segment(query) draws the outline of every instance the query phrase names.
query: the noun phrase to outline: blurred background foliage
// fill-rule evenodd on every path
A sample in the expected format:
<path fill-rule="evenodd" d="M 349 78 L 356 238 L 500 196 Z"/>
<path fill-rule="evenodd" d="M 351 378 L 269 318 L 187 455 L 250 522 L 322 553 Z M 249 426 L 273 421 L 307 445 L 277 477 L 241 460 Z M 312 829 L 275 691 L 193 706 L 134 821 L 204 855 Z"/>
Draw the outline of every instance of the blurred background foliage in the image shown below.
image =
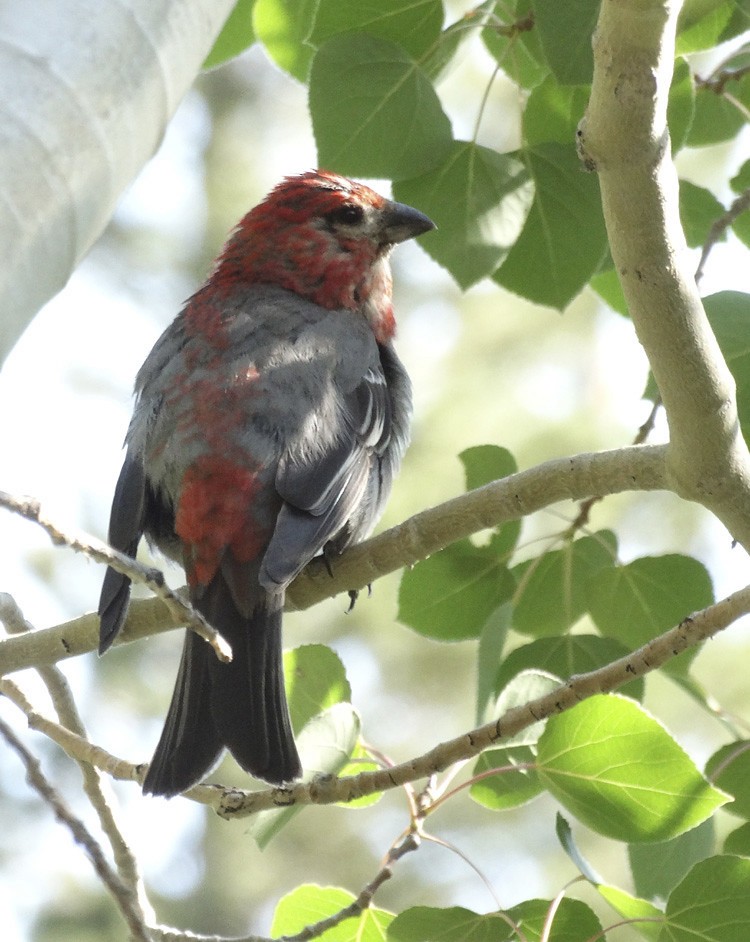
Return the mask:
<path fill-rule="evenodd" d="M 282 176 L 317 164 L 305 87 L 277 68 L 257 44 L 233 61 L 200 76 L 167 133 L 162 149 L 126 196 L 110 225 L 66 290 L 40 313 L 0 374 L 7 488 L 39 496 L 49 513 L 104 538 L 135 372 L 154 340 L 200 281 L 234 222 Z M 652 408 L 642 397 L 649 369 L 629 323 L 587 288 L 561 312 L 526 301 L 486 279 L 465 292 L 418 246 L 408 244 L 393 255 L 399 349 L 416 386 L 414 439 L 381 526 L 392 524 L 464 490 L 463 449 L 490 442 L 506 447 L 522 469 L 551 457 L 618 446 L 631 442 Z M 341 886 L 356 894 L 373 876 L 386 849 L 408 824 L 406 801 L 398 790 L 365 809 L 307 808 L 261 852 L 244 822 L 228 823 L 185 801 L 144 800 L 135 785 L 114 783 L 126 832 L 141 861 L 161 921 L 209 934 L 267 933 L 277 900 L 302 882 Z M 344 596 L 285 618 L 286 646 L 318 641 L 331 645 L 344 662 L 366 739 L 398 762 L 475 725 L 477 641 L 438 644 L 400 624 L 396 617 L 399 576 L 380 580 L 348 615 Z M 553 893 L 575 874 L 565 853 L 549 843 L 557 805 L 547 794 L 498 818 L 470 800 L 449 801 L 429 822 L 432 833 L 462 852 L 430 842 L 399 864 L 396 875 L 378 894 L 377 905 L 397 911 L 412 905 L 462 905 L 482 911 Z M 82 942 L 126 939 L 125 929 L 80 852 L 26 787 L 14 756 L 0 751 L 0 909 L 6 942 Z M 93 654 L 65 665 L 94 742 L 133 760 L 145 760 L 153 748 L 171 692 L 181 639 L 175 633 L 117 649 L 100 661 Z M 591 529 L 615 528 L 623 561 L 645 553 L 681 552 L 694 555 L 708 567 L 718 597 L 746 582 L 746 559 L 709 515 L 668 495 L 640 494 L 611 497 L 592 510 Z M 97 567 L 51 546 L 26 523 L 4 519 L 1 539 L 5 585 L 37 628 L 94 608 L 102 573 Z M 441 101 L 455 128 L 472 135 L 484 90 L 488 90 L 476 141 L 501 152 L 519 147 L 525 94 L 496 65 L 477 36 L 468 41 L 440 86 Z M 723 739 L 717 722 L 667 679 L 652 677 L 645 699 L 700 765 Z M 693 675 L 709 690 L 720 691 L 722 709 L 730 713 L 747 702 L 746 672 L 726 669 L 750 656 L 746 632 L 739 623 L 698 654 Z M 747 133 L 687 148 L 679 157 L 683 175 L 728 201 L 727 183 L 747 152 Z M 627 850 L 578 825 L 577 840 L 609 882 L 628 885 Z M 704 278 L 704 290 L 748 287 L 747 267 L 733 235 L 713 256 Z M 48 772 L 80 814 L 91 819 L 79 794 L 78 771 L 42 737 L 29 735 Z M 577 508 L 566 506 L 523 522 L 521 556 L 536 554 L 574 519 Z M 227 760 L 214 779 L 241 784 L 244 776 Z M 18 724 L 18 716 L 3 702 L 1 712 Z M 660 420 L 651 441 L 666 439 Z"/>

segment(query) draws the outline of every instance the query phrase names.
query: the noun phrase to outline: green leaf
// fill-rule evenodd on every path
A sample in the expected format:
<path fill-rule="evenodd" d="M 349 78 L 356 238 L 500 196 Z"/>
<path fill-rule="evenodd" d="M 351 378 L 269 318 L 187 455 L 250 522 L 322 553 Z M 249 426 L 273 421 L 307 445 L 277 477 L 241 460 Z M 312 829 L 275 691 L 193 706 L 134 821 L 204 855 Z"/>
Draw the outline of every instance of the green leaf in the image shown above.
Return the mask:
<path fill-rule="evenodd" d="M 657 942 L 665 921 L 663 912 L 647 900 L 632 896 L 620 888 L 603 884 L 597 884 L 596 888 L 604 900 L 618 913 L 624 918 L 631 921 L 635 929 L 649 942 Z"/>
<path fill-rule="evenodd" d="M 590 84 L 593 74 L 592 36 L 599 12 L 600 0 L 534 0 L 535 24 L 539 32 L 547 62 L 561 85 Z"/>
<path fill-rule="evenodd" d="M 480 635 L 477 656 L 477 706 L 476 723 L 481 726 L 486 715 L 490 702 L 494 703 L 498 692 L 494 686 L 495 676 L 501 660 L 507 634 L 511 626 L 512 608 L 511 603 L 504 603 L 495 610 L 485 624 Z"/>
<path fill-rule="evenodd" d="M 574 633 L 551 637 L 543 637 L 517 648 L 505 657 L 493 681 L 493 692 L 498 694 L 514 676 L 523 670 L 531 668 L 547 672 L 560 678 L 561 682 L 575 675 L 598 669 L 628 654 L 631 649 L 617 640 L 596 635 Z M 623 688 L 630 697 L 641 700 L 643 695 L 644 681 L 638 677 Z"/>
<path fill-rule="evenodd" d="M 507 76 L 523 88 L 532 89 L 550 73 L 543 51 L 539 32 L 534 23 L 532 0 L 510 0 L 499 0 L 494 6 L 486 27 L 482 31 L 482 38 L 487 49 Z"/>
<path fill-rule="evenodd" d="M 529 942 L 540 942 L 552 901 L 533 899 L 523 902 L 507 910 L 503 915 L 496 913 L 481 915 L 460 907 L 442 909 L 426 907 L 414 907 L 403 912 L 394 919 L 388 930 L 388 942 L 515 942 L 520 937 Z M 549 935 L 544 936 L 546 942 L 580 942 L 601 933 L 601 925 L 593 912 L 579 900 L 563 898 L 556 910 Z M 508 924 L 508 917 L 517 925 L 519 933 Z"/>
<path fill-rule="evenodd" d="M 343 889 L 304 884 L 282 897 L 276 908 L 271 929 L 271 937 L 295 935 L 307 927 L 334 915 L 352 904 L 355 900 L 354 896 Z M 394 915 L 382 909 L 366 908 L 358 917 L 347 920 L 315 937 L 323 942 L 384 942 L 388 927 Z"/>
<path fill-rule="evenodd" d="M 481 915 L 460 907 L 452 907 L 444 909 L 419 906 L 407 909 L 395 917 L 388 929 L 388 942 L 469 942 L 508 942 L 515 937 L 506 920 L 501 915 L 494 913 Z"/>
<path fill-rule="evenodd" d="M 719 37 L 719 41 L 723 43 L 730 39 L 743 33 L 750 29 L 750 2 L 747 0 L 728 0 L 733 10 L 732 14 L 726 26 Z"/>
<path fill-rule="evenodd" d="M 735 800 L 728 805 L 726 811 L 750 820 L 750 739 L 727 744 L 714 753 L 708 761 L 705 771 L 706 775 L 717 787 L 730 794 Z"/>
<path fill-rule="evenodd" d="M 584 173 L 573 144 L 546 143 L 526 149 L 518 153 L 526 163 L 535 185 L 535 197 L 521 234 L 494 278 L 502 286 L 534 302 L 562 309 L 580 292 L 600 266 L 608 250 L 598 182 L 594 174 Z"/>
<path fill-rule="evenodd" d="M 312 63 L 309 85 L 309 102 L 320 165 L 335 168 L 341 173 L 367 177 L 386 177 L 397 180 L 423 174 L 444 162 L 452 143 L 451 127 L 431 82 L 406 51 L 396 44 L 364 34 L 346 34 L 333 37 L 320 47 Z"/>
<path fill-rule="evenodd" d="M 421 239 L 421 244 L 431 257 L 447 269 L 463 289 L 493 273 L 512 248 L 524 225 L 533 197 L 533 187 L 524 164 L 515 157 L 501 154 L 473 143 L 455 141 L 439 164 L 420 176 L 397 182 L 393 188 L 397 199 L 419 207 L 433 219 L 438 227 Z"/>
<path fill-rule="evenodd" d="M 321 644 L 302 645 L 284 653 L 284 671 L 289 705 L 293 728 L 297 733 L 312 718 L 334 704 L 351 699 L 351 690 L 344 667 L 336 653 L 330 648 Z"/>
<path fill-rule="evenodd" d="M 481 776 L 492 770 L 500 770 L 496 774 L 478 779 L 470 787 L 470 796 L 476 803 L 493 811 L 500 811 L 518 807 L 528 803 L 544 791 L 544 787 L 540 781 L 534 768 L 527 768 L 523 766 L 534 765 L 536 761 L 535 751 L 530 746 L 519 746 L 503 749 L 494 749 L 484 752 L 478 759 L 472 772 L 472 776 Z"/>
<path fill-rule="evenodd" d="M 492 547 L 477 547 L 467 539 L 453 544 L 404 573 L 399 590 L 398 619 L 419 633 L 436 640 L 453 641 L 478 637 L 490 614 L 512 595 L 515 585 L 512 575 Z"/>
<path fill-rule="evenodd" d="M 541 721 L 504 740 L 501 748 L 491 750 L 482 754 L 475 765 L 473 775 L 480 775 L 492 769 L 503 769 L 499 774 L 483 778 L 471 785 L 470 796 L 480 804 L 493 810 L 501 810 L 520 805 L 530 800 L 543 790 L 534 769 L 510 768 L 524 764 L 536 764 L 534 747 L 545 724 Z M 517 675 L 504 689 L 482 721 L 487 722 L 494 718 L 499 718 L 509 710 L 527 703 L 550 692 L 559 684 L 556 677 L 537 671 L 526 671 Z"/>
<path fill-rule="evenodd" d="M 681 179 L 680 184 L 680 214 L 687 242 L 690 247 L 702 246 L 705 242 L 713 223 L 725 213 L 725 208 L 714 196 L 709 190 Z M 721 241 L 726 240 L 723 235 Z"/>
<path fill-rule="evenodd" d="M 712 48 L 718 44 L 722 35 L 728 24 L 732 14 L 732 6 L 724 0 L 686 0 L 680 12 L 677 29 L 677 53 L 683 54 Z"/>
<path fill-rule="evenodd" d="M 496 445 L 488 444 L 469 447 L 461 452 L 458 456 L 464 467 L 466 486 L 467 491 L 472 490 L 515 473 L 518 469 L 515 459 L 507 449 Z"/>
<path fill-rule="evenodd" d="M 726 291 L 704 298 L 704 306 L 720 347 L 735 380 L 740 423 L 746 441 L 750 441 L 750 338 L 747 327 L 750 314 L 750 294 Z"/>
<path fill-rule="evenodd" d="M 302 82 L 307 80 L 314 49 L 306 41 L 312 28 L 318 0 L 255 0 L 253 15 L 253 24 L 256 36 L 261 41 L 272 60 L 280 67 Z"/>
<path fill-rule="evenodd" d="M 360 32 L 399 44 L 415 59 L 420 59 L 432 48 L 440 36 L 443 20 L 443 10 L 441 0 L 412 0 L 408 4 L 401 0 L 360 0 L 354 3 L 343 3 L 339 0 L 319 0 L 317 13 L 309 40 L 317 48 L 327 40 L 336 35 L 349 32 Z"/>
<path fill-rule="evenodd" d="M 673 154 L 680 150 L 684 145 L 693 120 L 695 109 L 695 91 L 692 75 L 687 62 L 683 59 L 678 59 L 675 64 L 669 95 L 667 116 Z"/>
<path fill-rule="evenodd" d="M 255 42 L 255 35 L 253 27 L 253 9 L 255 0 L 237 0 L 236 4 L 203 64 L 203 69 L 211 69 L 238 55 Z"/>
<path fill-rule="evenodd" d="M 704 566 L 692 557 L 671 554 L 657 557 L 642 557 L 628 564 L 609 567 L 598 572 L 589 587 L 588 607 L 593 620 L 604 635 L 615 638 L 632 649 L 646 643 L 675 625 L 692 612 L 713 603 L 713 591 L 710 577 Z M 697 652 L 689 651 L 669 663 L 667 670 L 684 671 Z"/>
<path fill-rule="evenodd" d="M 645 844 L 630 844 L 627 849 L 636 892 L 640 897 L 666 899 L 668 895 L 694 864 L 712 854 L 715 846 L 715 829 L 713 819 L 709 818 L 701 824 L 668 841 Z"/>
<path fill-rule="evenodd" d="M 565 713 L 551 717 L 538 742 L 538 767 L 540 778 L 554 797 L 583 823 L 604 836 L 623 841 L 660 841 L 673 837 L 704 821 L 728 798 L 708 783 L 687 755 L 660 724 L 635 703 L 617 695 L 593 696 Z"/>
<path fill-rule="evenodd" d="M 493 445 L 480 445 L 466 449 L 458 455 L 464 466 L 467 491 L 506 477 L 518 471 L 514 457 L 507 449 Z M 492 549 L 498 556 L 509 555 L 516 547 L 521 528 L 521 520 L 514 520 L 506 523 L 497 528 L 492 539 Z"/>
<path fill-rule="evenodd" d="M 750 937 L 750 859 L 722 854 L 697 863 L 671 894 L 667 902 L 666 913 L 668 924 L 660 938 L 668 942 L 744 942 Z"/>
<path fill-rule="evenodd" d="M 630 315 L 619 278 L 613 267 L 596 273 L 590 281 L 590 287 L 616 312 L 624 316 Z"/>
<path fill-rule="evenodd" d="M 296 738 L 306 781 L 319 774 L 338 774 L 348 763 L 358 741 L 360 730 L 360 718 L 349 703 L 337 703 L 309 721 Z M 262 850 L 271 839 L 299 813 L 305 808 L 302 804 L 278 811 L 265 811 L 253 816 L 246 830 Z"/>
<path fill-rule="evenodd" d="M 524 144 L 530 146 L 551 142 L 569 144 L 575 141 L 577 127 L 585 111 L 590 94 L 590 87 L 586 85 L 571 85 L 561 86 L 551 76 L 534 88 L 529 97 L 523 115 L 522 129 Z"/>
<path fill-rule="evenodd" d="M 513 624 L 516 631 L 533 636 L 559 635 L 567 631 L 587 610 L 590 582 L 599 571 L 612 566 L 612 561 L 616 554 L 616 539 L 608 530 L 567 543 L 563 549 L 548 552 L 536 559 L 522 563 L 513 570 L 518 582 Z"/>
<path fill-rule="evenodd" d="M 750 822 L 745 822 L 739 827 L 729 833 L 725 839 L 723 848 L 725 853 L 743 856 L 750 857 Z"/>
<path fill-rule="evenodd" d="M 579 942 L 583 940 L 603 938 L 601 922 L 589 907 L 578 899 L 563 898 L 554 915 L 549 935 L 545 935 L 545 924 L 553 902 L 539 899 L 526 900 L 506 911 L 508 916 L 518 924 L 527 942 Z M 511 937 L 515 941 L 518 936 Z"/>
<path fill-rule="evenodd" d="M 750 158 L 741 165 L 735 176 L 730 179 L 730 186 L 733 192 L 740 194 L 750 188 Z"/>
<path fill-rule="evenodd" d="M 381 766 L 370 758 L 370 754 L 360 741 L 358 742 L 353 751 L 349 761 L 337 774 L 342 777 L 357 775 L 361 773 L 380 770 Z M 356 809 L 368 807 L 379 802 L 382 797 L 383 792 L 374 792 L 349 801 L 337 803 L 341 807 L 349 809 Z"/>
<path fill-rule="evenodd" d="M 745 75 L 740 79 L 727 83 L 726 91 L 730 93 L 733 101 L 723 96 L 711 85 L 699 85 L 696 92 L 694 117 L 687 139 L 687 145 L 694 147 L 703 146 L 717 143 L 734 138 L 740 129 L 744 126 L 746 119 L 741 108 L 750 108 L 750 75 Z M 739 109 L 735 101 L 740 103 Z"/>

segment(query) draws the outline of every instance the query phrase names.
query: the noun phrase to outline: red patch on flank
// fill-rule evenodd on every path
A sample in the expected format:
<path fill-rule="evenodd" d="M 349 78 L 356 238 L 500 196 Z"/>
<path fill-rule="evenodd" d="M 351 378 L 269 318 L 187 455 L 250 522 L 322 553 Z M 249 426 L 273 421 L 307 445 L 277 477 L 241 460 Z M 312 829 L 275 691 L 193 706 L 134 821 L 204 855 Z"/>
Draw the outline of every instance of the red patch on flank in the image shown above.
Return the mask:
<path fill-rule="evenodd" d="M 188 582 L 192 585 L 207 585 L 217 570 L 224 552 L 228 547 L 239 562 L 247 562 L 255 558 L 263 547 L 266 534 L 255 523 L 252 510 L 254 499 L 260 487 L 258 473 L 225 457 L 205 454 L 189 468 L 184 477 L 175 522 L 176 533 L 186 546 Z"/>

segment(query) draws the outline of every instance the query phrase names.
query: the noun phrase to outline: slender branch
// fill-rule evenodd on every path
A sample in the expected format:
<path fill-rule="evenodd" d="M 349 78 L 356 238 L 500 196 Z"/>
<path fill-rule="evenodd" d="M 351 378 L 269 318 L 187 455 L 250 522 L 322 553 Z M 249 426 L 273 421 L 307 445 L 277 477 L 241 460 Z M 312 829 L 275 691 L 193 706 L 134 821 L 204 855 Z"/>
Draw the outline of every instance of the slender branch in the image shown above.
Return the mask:
<path fill-rule="evenodd" d="M 76 759 L 82 774 L 84 791 L 96 813 L 103 831 L 109 842 L 120 879 L 126 888 L 133 908 L 146 923 L 146 915 L 154 918 L 139 871 L 137 861 L 118 824 L 113 809 L 113 796 L 109 793 L 109 783 L 102 780 L 99 770 L 83 756 Z M 38 673 L 47 688 L 60 722 L 59 728 L 69 730 L 87 743 L 86 731 L 68 682 L 61 670 L 55 666 L 38 668 Z M 33 628 L 25 619 L 14 599 L 6 593 L 0 593 L 0 619 L 8 631 L 15 634 L 31 632 Z"/>
<path fill-rule="evenodd" d="M 144 923 L 140 912 L 127 888 L 109 865 L 100 847 L 83 822 L 74 815 L 43 774 L 38 760 L 16 736 L 14 732 L 4 721 L 0 720 L 0 734 L 17 754 L 25 767 L 28 783 L 52 809 L 57 819 L 67 827 L 75 841 L 83 848 L 90 860 L 99 878 L 115 899 L 125 918 L 133 940 L 137 942 L 152 942 L 150 933 Z"/>
<path fill-rule="evenodd" d="M 735 199 L 724 214 L 714 221 L 709 232 L 703 247 L 699 263 L 694 276 L 698 284 L 702 278 L 706 263 L 710 254 L 714 247 L 724 236 L 726 232 L 743 213 L 750 210 L 750 188 L 748 188 Z"/>
<path fill-rule="evenodd" d="M 424 511 L 368 541 L 350 549 L 335 562 L 333 578 L 320 560 L 314 560 L 289 588 L 287 608 L 301 610 L 348 589 L 360 589 L 387 574 L 415 564 L 460 539 L 480 531 L 529 514 L 565 500 L 577 501 L 590 496 L 666 488 L 665 446 L 640 446 L 554 459 L 472 491 Z M 96 649 L 98 638 L 98 617 L 89 613 L 56 627 L 0 641 L 0 676 L 26 668 L 49 664 Z M 177 627 L 180 623 L 159 598 L 133 602 L 119 641 L 124 643 Z"/>
<path fill-rule="evenodd" d="M 175 621 L 192 629 L 211 645 L 220 661 L 231 661 L 231 648 L 218 632 L 183 598 L 167 586 L 163 574 L 158 569 L 147 567 L 91 536 L 66 533 L 44 515 L 38 501 L 28 497 L 18 497 L 0 490 L 0 506 L 38 524 L 45 530 L 56 545 L 64 545 L 114 569 L 127 576 L 134 582 L 145 585 L 168 607 Z"/>
<path fill-rule="evenodd" d="M 437 746 L 425 754 L 398 765 L 381 770 L 364 772 L 350 777 L 321 776 L 308 783 L 290 787 L 248 792 L 238 789 L 214 789 L 214 808 L 224 818 L 243 817 L 265 810 L 282 808 L 297 804 L 326 804 L 349 801 L 400 786 L 442 771 L 458 761 L 474 758 L 503 739 L 514 735 L 536 722 L 572 708 L 581 701 L 594 695 L 613 691 L 629 681 L 653 671 L 684 651 L 719 633 L 741 616 L 750 612 L 750 585 L 701 611 L 687 617 L 680 624 L 633 652 L 599 669 L 575 676 L 544 696 L 508 711 L 498 719 Z"/>
<path fill-rule="evenodd" d="M 536 722 L 571 708 L 581 701 L 596 694 L 611 692 L 629 681 L 655 670 L 684 651 L 719 633 L 743 615 L 750 613 L 750 589 L 750 585 L 701 611 L 687 617 L 680 624 L 633 652 L 599 669 L 572 677 L 553 691 L 522 706 L 511 709 L 497 720 L 436 746 L 428 752 L 401 764 L 342 778 L 330 775 L 320 776 L 310 782 L 286 788 L 275 788 L 252 792 L 215 785 L 196 786 L 185 796 L 210 806 L 221 816 L 228 819 L 244 817 L 267 810 L 276 810 L 296 805 L 347 802 L 378 792 L 386 791 L 435 774 L 458 762 L 475 757 L 504 738 L 512 736 Z M 146 765 L 135 765 L 119 760 L 58 724 L 39 715 L 14 683 L 6 678 L 0 681 L 0 692 L 14 702 L 26 715 L 31 727 L 45 733 L 73 757 L 87 761 L 119 779 L 142 781 Z"/>
<path fill-rule="evenodd" d="M 598 172 L 611 251 L 637 334 L 646 352 L 667 412 L 671 436 L 666 459 L 670 489 L 709 508 L 747 550 L 750 546 L 750 457 L 739 428 L 734 382 L 707 319 L 696 286 L 679 215 L 677 174 L 671 158 L 666 112 L 673 66 L 677 15 L 681 5 L 679 0 L 641 0 L 637 3 L 603 0 L 594 37 L 594 76 L 588 110 L 578 129 L 580 151 L 587 168 Z"/>

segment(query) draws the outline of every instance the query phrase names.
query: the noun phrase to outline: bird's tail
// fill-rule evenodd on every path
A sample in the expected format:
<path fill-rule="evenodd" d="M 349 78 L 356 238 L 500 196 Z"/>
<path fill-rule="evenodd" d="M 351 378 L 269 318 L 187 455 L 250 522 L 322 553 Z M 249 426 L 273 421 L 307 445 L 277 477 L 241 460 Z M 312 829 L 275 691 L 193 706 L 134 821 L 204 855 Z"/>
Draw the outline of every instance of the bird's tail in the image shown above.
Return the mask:
<path fill-rule="evenodd" d="M 220 663 L 209 645 L 190 630 L 186 634 L 176 685 L 163 730 L 143 785 L 144 793 L 173 796 L 196 784 L 216 764 L 225 746 L 244 770 L 275 785 L 300 777 L 301 767 L 293 736 L 284 687 L 281 634 L 282 593 L 262 593 L 249 618 L 239 612 L 220 571 L 195 605 L 231 645 L 233 656 L 231 663 Z"/>

